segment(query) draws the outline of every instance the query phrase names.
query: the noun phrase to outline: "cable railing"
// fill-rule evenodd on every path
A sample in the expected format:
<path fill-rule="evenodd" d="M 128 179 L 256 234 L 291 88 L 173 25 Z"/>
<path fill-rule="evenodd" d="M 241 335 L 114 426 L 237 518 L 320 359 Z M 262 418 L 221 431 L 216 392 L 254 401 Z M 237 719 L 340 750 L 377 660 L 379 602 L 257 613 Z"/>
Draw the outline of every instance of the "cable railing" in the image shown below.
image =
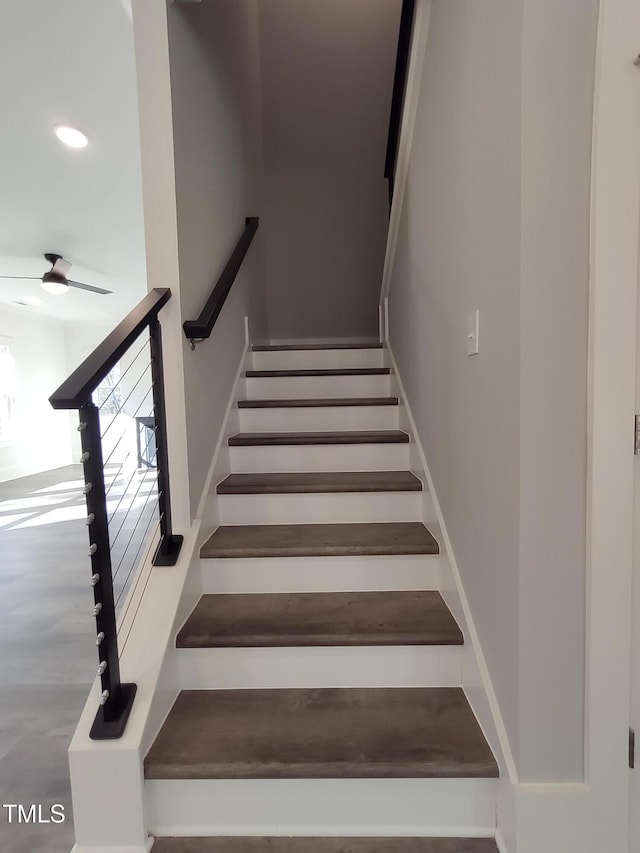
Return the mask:
<path fill-rule="evenodd" d="M 121 682 L 117 623 L 141 560 L 156 539 L 158 543 L 152 565 L 175 565 L 184 538 L 173 533 L 172 527 L 166 425 L 161 332 L 158 314 L 171 296 L 169 289 L 151 291 L 59 388 L 49 399 L 53 409 L 78 409 L 84 477 L 91 569 L 101 692 L 100 706 L 90 732 L 92 739 L 118 738 L 123 734 L 136 693 L 136 684 Z"/>

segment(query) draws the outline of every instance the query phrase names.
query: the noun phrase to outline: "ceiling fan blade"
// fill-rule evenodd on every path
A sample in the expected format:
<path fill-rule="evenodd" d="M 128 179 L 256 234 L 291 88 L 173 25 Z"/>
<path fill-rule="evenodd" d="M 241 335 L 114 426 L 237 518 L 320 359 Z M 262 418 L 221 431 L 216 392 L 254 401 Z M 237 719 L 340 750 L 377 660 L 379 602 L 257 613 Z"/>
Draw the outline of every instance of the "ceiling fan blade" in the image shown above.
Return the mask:
<path fill-rule="evenodd" d="M 72 280 L 68 280 L 67 283 L 70 287 L 73 287 L 95 293 L 105 295 L 113 293 L 112 291 Z"/>
<path fill-rule="evenodd" d="M 41 280 L 41 277 L 23 276 L 12 276 L 0 275 L 0 278 L 5 279 L 14 279 L 35 280 Z"/>
<path fill-rule="evenodd" d="M 52 268 L 51 272 L 64 278 L 66 278 L 71 268 L 72 264 L 61 257 L 58 257 L 55 261 Z"/>

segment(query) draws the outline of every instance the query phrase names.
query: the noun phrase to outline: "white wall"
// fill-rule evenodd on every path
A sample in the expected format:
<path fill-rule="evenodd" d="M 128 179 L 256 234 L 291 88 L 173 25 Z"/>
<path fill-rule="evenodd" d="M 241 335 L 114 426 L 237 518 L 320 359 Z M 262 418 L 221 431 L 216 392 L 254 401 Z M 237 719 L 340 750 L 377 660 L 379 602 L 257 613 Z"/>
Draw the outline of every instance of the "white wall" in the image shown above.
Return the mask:
<path fill-rule="evenodd" d="M 388 222 L 388 186 L 383 174 L 401 1 L 389 0 L 259 0 L 264 130 L 265 193 L 264 209 L 270 336 L 274 339 L 377 336 L 378 300 Z"/>
<path fill-rule="evenodd" d="M 586 583 L 587 354 L 591 145 L 596 41 L 599 0 L 526 0 L 523 32 L 521 210 L 521 276 L 520 355 L 521 359 L 520 554 L 520 763 L 525 779 L 537 781 L 553 776 L 572 779 L 582 777 Z"/>
<path fill-rule="evenodd" d="M 243 230 L 246 216 L 260 215 L 261 135 L 259 105 L 258 10 L 256 0 L 216 0 L 203 4 L 169 6 L 168 17 L 180 277 L 180 300 L 183 320 L 196 319 Z M 196 509 L 204 485 L 244 345 L 244 315 L 249 315 L 252 335 L 264 338 L 266 331 L 261 254 L 262 234 L 259 230 L 211 338 L 192 353 L 184 341 L 184 377 L 186 398 L 189 484 L 192 514 Z"/>
<path fill-rule="evenodd" d="M 408 177 L 390 293 L 390 338 L 428 460 L 522 781 L 582 779 L 583 772 L 586 418 L 586 350 L 588 279 L 589 152 L 597 1 L 560 3 L 527 0 L 434 0 Z M 466 357 L 467 313 L 480 309 L 480 355 Z"/>
<path fill-rule="evenodd" d="M 15 415 L 15 430 L 13 439 L 0 443 L 0 482 L 69 464 L 72 460 L 68 412 L 54 412 L 47 399 L 67 376 L 67 367 L 63 324 L 34 314 L 25 310 L 2 305 L 0 309 L 0 337 L 10 338 L 14 357 L 16 380 Z"/>

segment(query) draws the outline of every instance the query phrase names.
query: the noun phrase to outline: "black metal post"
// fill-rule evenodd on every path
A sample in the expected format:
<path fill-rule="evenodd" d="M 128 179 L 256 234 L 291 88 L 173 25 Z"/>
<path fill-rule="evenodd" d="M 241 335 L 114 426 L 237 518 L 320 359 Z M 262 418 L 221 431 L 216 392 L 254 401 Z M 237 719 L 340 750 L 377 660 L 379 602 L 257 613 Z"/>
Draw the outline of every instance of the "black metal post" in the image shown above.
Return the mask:
<path fill-rule="evenodd" d="M 136 684 L 121 684 L 120 675 L 116 620 L 106 498 L 100 429 L 99 410 L 92 402 L 87 402 L 79 409 L 79 413 L 86 500 L 92 574 L 91 582 L 94 590 L 94 612 L 97 630 L 96 644 L 98 648 L 100 677 L 102 690 L 101 705 L 90 732 L 91 739 L 108 739 L 119 738 L 124 731 L 131 709 L 136 690 Z"/>
<path fill-rule="evenodd" d="M 163 367 L 161 327 L 156 316 L 149 325 L 151 368 L 154 407 L 157 473 L 161 539 L 152 564 L 163 566 L 176 564 L 184 536 L 173 534 L 172 527 L 166 419 Z"/>

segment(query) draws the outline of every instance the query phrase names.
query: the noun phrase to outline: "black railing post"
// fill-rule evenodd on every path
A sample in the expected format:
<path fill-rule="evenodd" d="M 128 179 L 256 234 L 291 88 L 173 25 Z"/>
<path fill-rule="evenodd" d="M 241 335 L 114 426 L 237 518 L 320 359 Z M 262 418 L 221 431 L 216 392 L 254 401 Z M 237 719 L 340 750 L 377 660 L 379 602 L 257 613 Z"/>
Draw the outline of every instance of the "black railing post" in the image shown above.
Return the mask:
<path fill-rule="evenodd" d="M 85 484 L 84 491 L 86 500 L 92 574 L 91 583 L 94 590 L 94 612 L 97 630 L 96 643 L 98 650 L 102 694 L 100 707 L 90 732 L 91 739 L 108 739 L 121 737 L 128 720 L 136 690 L 136 684 L 121 684 L 119 659 L 107 509 L 100 427 L 99 410 L 92 402 L 87 402 L 79 408 L 81 442 Z"/>
<path fill-rule="evenodd" d="M 161 539 L 152 564 L 164 566 L 176 564 L 184 536 L 173 534 L 172 525 L 166 419 L 163 366 L 161 326 L 156 316 L 149 324 L 152 388 L 154 409 L 158 498 Z"/>

